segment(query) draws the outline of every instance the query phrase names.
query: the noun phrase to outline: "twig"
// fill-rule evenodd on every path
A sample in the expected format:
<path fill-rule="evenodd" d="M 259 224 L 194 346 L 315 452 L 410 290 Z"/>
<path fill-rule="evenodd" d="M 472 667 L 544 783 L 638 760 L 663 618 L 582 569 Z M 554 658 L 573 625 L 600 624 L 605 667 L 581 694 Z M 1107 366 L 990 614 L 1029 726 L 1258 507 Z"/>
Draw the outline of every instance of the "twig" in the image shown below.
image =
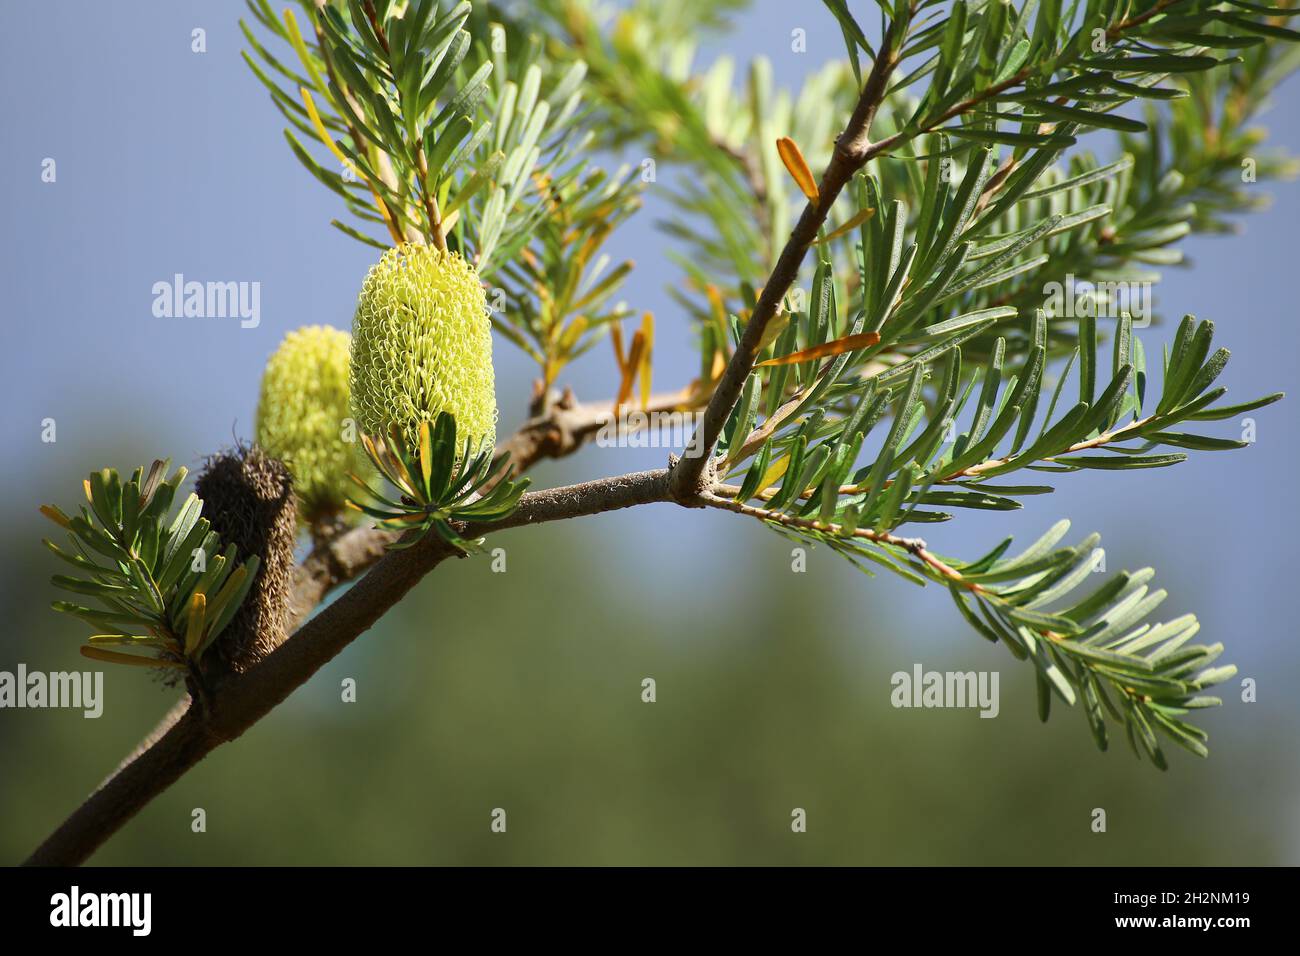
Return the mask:
<path fill-rule="evenodd" d="M 1072 444 L 1061 451 L 1035 459 L 1036 462 L 1056 462 L 1062 456 L 1130 440 L 1140 435 L 1141 430 L 1151 425 L 1158 416 L 1151 416 Z M 989 459 L 947 474 L 937 480 L 938 484 L 958 483 L 960 479 L 977 477 L 983 473 L 1002 466 L 1012 461 L 1015 456 L 1008 456 L 1000 458 Z M 869 490 L 870 486 L 866 483 L 840 485 L 836 493 L 842 496 L 860 494 Z M 777 490 L 765 489 L 756 494 L 767 501 L 776 496 Z M 885 491 L 893 485 L 894 478 L 883 481 L 880 490 Z M 799 493 L 799 498 L 808 500 L 812 495 L 812 490 L 805 490 Z"/>
<path fill-rule="evenodd" d="M 935 573 L 974 592 L 983 593 L 985 589 L 978 584 L 966 580 L 959 572 L 928 550 L 927 542 L 919 538 L 905 538 L 886 532 L 878 532 L 871 529 L 857 528 L 848 533 L 842 525 L 803 518 L 746 504 L 735 499 L 740 489 L 727 485 L 718 485 L 715 492 L 704 492 L 699 499 L 703 506 L 729 511 L 787 527 L 804 529 L 835 536 L 850 536 L 903 549 L 914 556 Z"/>
<path fill-rule="evenodd" d="M 447 246 L 441 213 L 435 196 L 432 191 L 424 148 L 421 144 L 416 151 L 417 170 L 420 178 L 420 191 L 424 210 L 430 226 L 430 237 L 434 245 L 443 252 L 447 251 Z"/>
<path fill-rule="evenodd" d="M 510 460 L 509 474 L 516 477 L 542 459 L 565 457 L 574 453 L 615 421 L 615 402 L 578 403 L 571 391 L 566 390 L 546 405 L 545 410 L 525 423 L 511 436 L 498 446 L 495 457 L 509 456 Z M 642 411 L 653 413 L 687 411 L 702 404 L 703 400 L 696 388 L 688 387 L 677 391 L 652 394 Z"/>
<path fill-rule="evenodd" d="M 894 45 L 895 24 L 891 23 L 882 40 L 880 49 L 851 118 L 837 140 L 830 160 L 818 186 L 818 199 L 808 201 L 765 285 L 739 343 L 705 411 L 699 433 L 692 442 L 702 453 L 681 459 L 673 469 L 671 486 L 674 496 L 683 503 L 696 501 L 708 487 L 707 474 L 716 444 L 758 356 L 760 340 L 798 274 L 803 259 L 846 183 L 871 158 L 870 127 L 883 98 L 889 77 L 898 62 Z"/>

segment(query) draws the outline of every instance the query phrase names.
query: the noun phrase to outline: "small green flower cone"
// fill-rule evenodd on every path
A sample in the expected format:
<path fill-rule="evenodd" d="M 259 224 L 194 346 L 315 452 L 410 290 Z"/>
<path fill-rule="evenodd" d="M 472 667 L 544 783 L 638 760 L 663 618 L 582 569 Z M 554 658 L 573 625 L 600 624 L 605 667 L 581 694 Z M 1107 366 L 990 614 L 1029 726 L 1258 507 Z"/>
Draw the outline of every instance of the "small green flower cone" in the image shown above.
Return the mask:
<path fill-rule="evenodd" d="M 403 245 L 388 251 L 366 276 L 354 318 L 351 371 L 351 398 L 354 417 L 363 433 L 382 438 L 393 425 L 411 448 L 417 444 L 420 422 L 433 422 L 441 411 L 454 416 L 459 447 L 469 440 L 476 449 L 494 443 L 497 413 L 492 360 L 492 333 L 485 292 L 475 271 L 460 255 L 421 245 Z"/>
<path fill-rule="evenodd" d="M 262 380 L 256 427 L 256 442 L 268 453 L 286 463 L 292 473 L 299 504 L 299 519 L 305 524 L 314 524 L 342 511 L 351 486 L 347 476 L 360 462 L 355 436 L 351 436 L 349 392 L 350 336 L 344 331 L 324 326 L 308 326 L 289 333 L 267 363 Z"/>

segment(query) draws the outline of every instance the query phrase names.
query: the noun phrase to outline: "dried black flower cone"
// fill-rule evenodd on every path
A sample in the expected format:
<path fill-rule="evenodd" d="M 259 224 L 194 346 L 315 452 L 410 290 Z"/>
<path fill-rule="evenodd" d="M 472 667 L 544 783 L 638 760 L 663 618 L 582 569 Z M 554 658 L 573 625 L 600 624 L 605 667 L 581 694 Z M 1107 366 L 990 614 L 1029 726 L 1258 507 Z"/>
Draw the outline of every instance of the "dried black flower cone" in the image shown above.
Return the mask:
<path fill-rule="evenodd" d="M 261 557 L 260 567 L 247 598 L 206 659 L 206 667 L 215 674 L 245 672 L 279 646 L 286 636 L 289 591 L 292 573 L 296 525 L 296 503 L 290 472 L 280 461 L 266 454 L 257 445 L 241 446 L 209 458 L 196 483 L 196 490 L 205 503 L 205 513 L 222 540 L 236 544 L 241 554 L 255 554 Z"/>

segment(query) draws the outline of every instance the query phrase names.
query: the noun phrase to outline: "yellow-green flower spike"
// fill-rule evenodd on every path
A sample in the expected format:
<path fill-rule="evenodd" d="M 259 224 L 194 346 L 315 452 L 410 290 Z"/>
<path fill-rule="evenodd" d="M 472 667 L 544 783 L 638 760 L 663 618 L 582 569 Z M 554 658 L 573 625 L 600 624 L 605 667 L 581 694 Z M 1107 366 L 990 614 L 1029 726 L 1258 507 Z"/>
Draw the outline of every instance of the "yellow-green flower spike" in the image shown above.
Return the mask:
<path fill-rule="evenodd" d="M 289 333 L 268 361 L 263 375 L 256 425 L 256 442 L 269 454 L 285 462 L 293 476 L 301 520 L 308 525 L 341 511 L 350 492 L 348 473 L 357 469 L 358 457 L 349 401 L 350 335 L 338 329 L 312 325 Z"/>
<path fill-rule="evenodd" d="M 366 276 L 354 318 L 351 375 L 352 410 L 359 427 L 368 434 L 383 437 L 391 424 L 400 430 L 409 446 L 416 445 L 420 421 L 433 422 L 440 411 L 453 415 L 461 448 L 468 439 L 477 447 L 494 442 L 497 413 L 491 352 L 492 336 L 485 292 L 473 267 L 458 254 L 445 252 L 432 246 L 403 245 L 388 251 Z"/>

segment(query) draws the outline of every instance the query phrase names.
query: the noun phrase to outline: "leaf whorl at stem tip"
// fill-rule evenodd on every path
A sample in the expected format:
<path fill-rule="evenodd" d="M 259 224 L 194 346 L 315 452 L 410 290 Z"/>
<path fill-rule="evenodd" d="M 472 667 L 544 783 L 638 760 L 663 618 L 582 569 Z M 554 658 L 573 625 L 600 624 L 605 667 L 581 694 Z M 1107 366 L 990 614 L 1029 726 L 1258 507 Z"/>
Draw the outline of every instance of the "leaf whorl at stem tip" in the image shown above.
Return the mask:
<path fill-rule="evenodd" d="M 219 675 L 245 672 L 285 641 L 289 591 L 293 567 L 296 526 L 296 502 L 291 475 L 283 463 L 267 454 L 258 445 L 240 445 L 209 458 L 196 482 L 196 490 L 205 503 L 205 513 L 222 540 L 236 544 L 241 554 L 259 555 L 262 561 L 250 592 L 226 631 L 217 640 L 205 666 Z"/>

